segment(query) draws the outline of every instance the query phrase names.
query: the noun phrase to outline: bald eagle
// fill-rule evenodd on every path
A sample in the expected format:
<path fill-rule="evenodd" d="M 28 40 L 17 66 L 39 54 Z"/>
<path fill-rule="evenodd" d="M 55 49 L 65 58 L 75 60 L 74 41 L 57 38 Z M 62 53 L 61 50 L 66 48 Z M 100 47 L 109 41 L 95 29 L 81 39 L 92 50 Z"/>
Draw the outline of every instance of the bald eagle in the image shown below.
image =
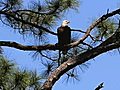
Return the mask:
<path fill-rule="evenodd" d="M 66 44 L 70 44 L 71 38 L 71 30 L 69 26 L 68 25 L 70 22 L 68 20 L 64 20 L 61 25 L 57 30 L 58 38 L 58 45 L 62 47 L 63 46 L 68 45 Z M 60 51 L 62 51 L 62 54 L 65 55 L 67 53 L 68 49 L 69 48 L 60 48 Z"/>

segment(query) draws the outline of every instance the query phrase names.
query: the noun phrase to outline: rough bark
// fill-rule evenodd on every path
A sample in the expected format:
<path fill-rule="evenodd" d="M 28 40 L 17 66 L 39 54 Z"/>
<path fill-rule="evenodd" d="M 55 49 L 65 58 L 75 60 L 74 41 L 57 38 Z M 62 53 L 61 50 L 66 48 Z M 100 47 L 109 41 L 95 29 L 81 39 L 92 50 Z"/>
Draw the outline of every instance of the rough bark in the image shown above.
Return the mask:
<path fill-rule="evenodd" d="M 83 53 L 68 59 L 67 61 L 62 64 L 54 71 L 53 71 L 44 84 L 42 88 L 42 90 L 51 90 L 56 81 L 65 73 L 76 66 L 81 64 L 87 61 L 92 59 L 92 58 L 96 57 L 101 54 L 106 52 L 120 47 L 120 43 L 119 38 L 116 37 L 120 36 L 120 34 L 116 32 L 116 33 L 102 43 L 96 47 Z M 86 34 L 79 40 L 71 44 L 72 48 L 74 46 L 80 45 L 79 44 L 82 42 L 88 37 L 93 28 L 101 22 L 107 19 L 107 18 L 117 14 L 119 14 L 120 10 L 120 9 L 118 9 L 110 13 L 108 13 L 105 15 L 104 15 L 93 23 L 87 30 Z M 119 30 L 119 27 L 118 28 Z"/>
<path fill-rule="evenodd" d="M 116 35 L 113 35 L 113 36 L 109 38 L 101 44 L 98 46 L 90 50 L 78 55 L 68 59 L 68 60 L 61 65 L 49 76 L 47 80 L 44 84 L 42 88 L 42 90 L 51 90 L 53 85 L 54 85 L 57 80 L 65 73 L 69 70 L 75 67 L 76 66 L 81 64 L 89 60 L 90 60 L 95 57 L 101 54 L 106 52 L 120 47 L 120 43 L 117 39 L 116 41 Z"/>
<path fill-rule="evenodd" d="M 58 47 L 52 44 L 42 45 L 34 46 L 36 45 L 27 46 L 29 45 L 23 45 L 16 42 L 8 41 L 0 41 L 0 46 L 5 46 L 15 48 L 20 50 L 29 51 L 43 50 L 57 50 L 58 48 Z"/>

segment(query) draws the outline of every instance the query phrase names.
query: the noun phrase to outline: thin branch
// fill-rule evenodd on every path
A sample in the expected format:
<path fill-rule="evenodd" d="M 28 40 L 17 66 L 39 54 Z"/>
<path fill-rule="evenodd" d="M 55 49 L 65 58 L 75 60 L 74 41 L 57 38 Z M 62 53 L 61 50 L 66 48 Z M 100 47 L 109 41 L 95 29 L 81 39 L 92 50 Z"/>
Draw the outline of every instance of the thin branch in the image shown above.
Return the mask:
<path fill-rule="evenodd" d="M 94 41 L 95 41 L 95 38 L 90 34 L 89 33 L 90 38 Z"/>
<path fill-rule="evenodd" d="M 15 19 L 17 21 L 19 21 L 25 24 L 31 25 L 32 26 L 43 30 L 53 35 L 58 35 L 56 33 L 51 31 L 48 29 L 42 26 L 40 26 L 36 24 L 31 22 L 27 22 L 27 21 L 16 17 L 9 12 L 0 11 L 0 14 L 3 14 L 9 17 L 11 17 Z"/>
<path fill-rule="evenodd" d="M 83 33 L 87 33 L 84 31 L 75 29 L 71 29 L 71 31 L 75 31 Z"/>
<path fill-rule="evenodd" d="M 18 10 L 14 11 L 15 13 L 22 12 L 28 12 L 37 14 L 42 15 L 49 15 L 54 14 L 57 10 L 58 8 L 56 6 L 56 8 L 47 12 L 38 12 L 31 10 L 26 9 L 22 10 Z"/>
<path fill-rule="evenodd" d="M 52 61 L 56 61 L 56 60 L 52 58 L 47 56 L 48 55 L 45 55 L 41 52 L 38 53 L 42 54 L 40 55 Z"/>
<path fill-rule="evenodd" d="M 87 29 L 85 34 L 82 38 L 77 41 L 70 44 L 70 47 L 73 47 L 77 46 L 82 42 L 88 37 L 90 33 L 93 29 L 94 28 L 100 23 L 108 18 L 120 13 L 120 9 L 118 9 L 114 11 L 106 14 L 101 17 L 91 24 L 88 29 Z"/>
<path fill-rule="evenodd" d="M 94 48 L 92 46 L 84 42 L 82 42 L 82 44 L 88 46 L 90 48 Z"/>

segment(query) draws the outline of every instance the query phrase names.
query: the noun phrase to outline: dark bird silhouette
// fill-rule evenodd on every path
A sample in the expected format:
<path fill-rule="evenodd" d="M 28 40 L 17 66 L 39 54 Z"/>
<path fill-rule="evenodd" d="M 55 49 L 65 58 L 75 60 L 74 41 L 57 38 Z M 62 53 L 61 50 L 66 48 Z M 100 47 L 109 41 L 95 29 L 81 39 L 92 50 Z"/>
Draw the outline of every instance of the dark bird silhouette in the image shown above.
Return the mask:
<path fill-rule="evenodd" d="M 61 50 L 63 55 L 65 55 L 67 52 L 69 48 L 63 48 L 63 46 L 70 44 L 71 38 L 71 30 L 69 26 L 68 25 L 70 22 L 68 20 L 64 20 L 61 25 L 57 30 L 58 38 L 58 44 L 61 48 L 60 47 L 60 52 Z"/>

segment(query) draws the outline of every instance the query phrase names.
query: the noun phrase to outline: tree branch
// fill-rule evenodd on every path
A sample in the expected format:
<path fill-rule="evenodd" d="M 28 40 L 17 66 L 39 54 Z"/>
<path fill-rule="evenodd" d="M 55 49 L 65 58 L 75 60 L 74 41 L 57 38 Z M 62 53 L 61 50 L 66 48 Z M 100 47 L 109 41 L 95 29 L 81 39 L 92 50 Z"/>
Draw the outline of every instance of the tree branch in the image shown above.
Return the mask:
<path fill-rule="evenodd" d="M 99 55 L 108 51 L 119 48 L 120 46 L 120 45 L 119 41 L 114 42 L 116 43 L 107 44 L 103 46 L 102 44 L 94 48 L 83 53 L 76 56 L 72 56 L 74 57 L 68 59 L 67 61 L 62 64 L 54 71 L 53 72 L 48 78 L 46 82 L 44 84 L 42 88 L 42 90 L 51 90 L 52 87 L 59 78 L 65 73 L 76 66 L 81 64 Z M 112 43 L 112 40 L 111 41 Z"/>
<path fill-rule="evenodd" d="M 19 44 L 15 42 L 1 41 L 0 42 L 0 46 L 5 46 L 12 47 L 22 50 L 48 50 L 46 49 L 53 50 L 57 50 L 59 47 L 55 45 L 50 44 L 46 45 L 38 46 L 26 46 Z M 66 46 L 71 48 L 77 46 L 87 38 L 94 27 L 96 27 L 97 24 L 98 26 L 98 24 L 106 19 L 107 19 L 107 18 L 120 13 L 120 9 L 118 9 L 110 13 L 108 13 L 104 15 L 94 22 L 92 24 L 87 30 L 84 36 L 80 39 L 79 40 L 72 43 Z M 41 28 L 54 35 L 58 35 L 57 34 L 51 31 L 50 31 L 47 29 L 41 26 L 39 26 L 35 24 L 28 22 L 27 22 L 24 20 L 18 18 L 11 14 L 7 13 L 3 11 L 0 11 L 0 14 L 3 14 L 8 15 L 12 17 L 17 20 L 27 24 L 29 24 L 38 28 Z"/>
<path fill-rule="evenodd" d="M 73 57 L 68 59 L 67 61 L 62 64 L 54 71 L 53 71 L 44 84 L 43 83 L 42 90 L 51 90 L 56 81 L 65 73 L 71 69 L 77 66 L 78 65 L 79 65 L 97 56 L 108 51 L 119 48 L 120 46 L 120 41 L 118 40 L 116 40 L 116 35 L 113 35 L 98 46 L 81 54 L 74 56 Z M 79 40 L 70 44 L 72 48 L 73 47 L 74 47 L 78 45 L 82 42 L 87 38 L 94 27 L 95 27 L 101 22 L 107 19 L 107 18 L 120 13 L 120 9 L 118 9 L 110 13 L 108 13 L 104 15 L 94 22 L 93 23 L 87 30 L 84 36 Z"/>
<path fill-rule="evenodd" d="M 71 29 L 71 31 L 81 32 L 82 33 L 87 33 L 84 31 L 75 29 Z"/>
<path fill-rule="evenodd" d="M 46 28 L 38 25 L 34 23 L 25 21 L 26 20 L 21 19 L 16 17 L 12 14 L 10 12 L 0 11 L 0 14 L 2 14 L 13 18 L 17 21 L 19 21 L 25 24 L 27 24 L 37 28 L 42 29 L 47 32 L 53 35 L 58 35 L 54 32 L 53 32 Z"/>
<path fill-rule="evenodd" d="M 52 44 L 42 45 L 35 46 L 33 45 L 29 46 L 25 45 L 27 46 L 14 42 L 8 41 L 0 41 L 0 46 L 6 46 L 15 48 L 21 50 L 28 51 L 32 50 L 30 51 L 43 50 L 48 50 L 46 49 L 51 50 L 56 50 L 60 47 L 56 47 L 58 46 Z"/>
<path fill-rule="evenodd" d="M 41 15 L 49 15 L 54 14 L 57 10 L 59 8 L 54 8 L 54 9 L 47 12 L 39 12 L 31 10 L 26 9 L 24 10 L 19 10 L 13 11 L 16 13 L 22 12 L 26 12 L 33 13 Z"/>
<path fill-rule="evenodd" d="M 103 85 L 104 83 L 103 82 L 97 86 L 98 87 L 94 89 L 96 90 L 99 90 L 104 87 Z"/>
<path fill-rule="evenodd" d="M 114 11 L 106 14 L 101 17 L 91 24 L 88 29 L 87 29 L 85 34 L 82 38 L 77 41 L 72 43 L 68 46 L 73 47 L 77 46 L 87 38 L 92 30 L 101 22 L 107 19 L 108 18 L 120 13 L 120 9 L 118 9 Z"/>

